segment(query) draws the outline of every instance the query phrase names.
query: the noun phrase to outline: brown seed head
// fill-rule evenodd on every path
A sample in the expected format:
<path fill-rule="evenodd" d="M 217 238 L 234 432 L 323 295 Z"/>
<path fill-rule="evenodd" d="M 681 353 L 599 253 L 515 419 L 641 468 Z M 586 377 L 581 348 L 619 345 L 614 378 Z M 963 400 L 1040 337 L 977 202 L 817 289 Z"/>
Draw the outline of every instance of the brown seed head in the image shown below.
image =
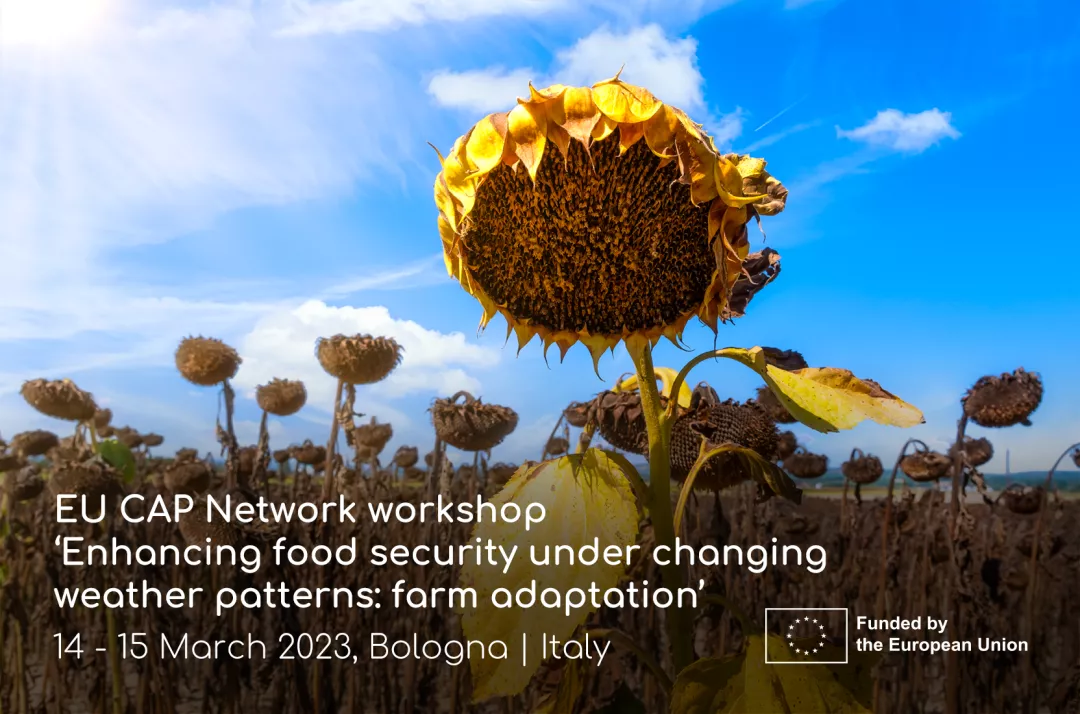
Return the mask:
<path fill-rule="evenodd" d="M 1011 512 L 1022 515 L 1030 515 L 1038 512 L 1041 508 L 1045 498 L 1045 492 L 1043 488 L 1038 486 L 1032 487 L 1027 487 L 1017 484 L 1012 484 L 1001 493 L 1000 498 Z"/>
<path fill-rule="evenodd" d="M 179 529 L 185 542 L 190 545 L 206 546 L 208 538 L 211 545 L 226 545 L 237 546 L 242 544 L 244 540 L 244 533 L 234 522 L 219 519 L 207 520 L 207 511 L 208 507 L 205 498 L 199 498 L 192 509 L 182 514 L 179 520 Z"/>
<path fill-rule="evenodd" d="M 282 449 L 273 451 L 272 457 L 275 462 L 279 464 L 284 464 L 292 458 L 292 452 L 288 449 Z"/>
<path fill-rule="evenodd" d="M 314 445 L 310 440 L 305 440 L 302 445 L 291 447 L 293 457 L 298 463 L 311 466 L 324 464 L 326 460 L 326 447 Z"/>
<path fill-rule="evenodd" d="M 967 463 L 974 467 L 978 467 L 984 465 L 992 459 L 994 454 L 994 450 L 991 442 L 985 438 L 979 438 L 965 437 L 963 450 Z M 956 449 L 955 443 L 950 449 L 950 455 L 955 455 Z"/>
<path fill-rule="evenodd" d="M 282 417 L 289 416 L 299 411 L 306 404 L 307 394 L 305 386 L 302 381 L 273 378 L 269 383 L 256 387 L 256 397 L 259 408 L 271 414 Z"/>
<path fill-rule="evenodd" d="M 671 476 L 678 481 L 684 481 L 698 458 L 703 438 L 714 444 L 729 443 L 752 449 L 767 461 L 774 461 L 779 436 L 775 424 L 759 406 L 753 403 L 741 404 L 727 401 L 711 405 L 703 404 L 693 411 L 683 411 L 672 426 L 671 445 Z M 696 490 L 720 490 L 748 480 L 752 478 L 738 457 L 732 454 L 719 454 L 709 459 L 696 477 L 693 485 Z"/>
<path fill-rule="evenodd" d="M 259 452 L 257 446 L 246 446 L 240 448 L 237 453 L 238 473 L 242 478 L 250 478 L 254 473 L 255 467 Z"/>
<path fill-rule="evenodd" d="M 7 452 L 5 453 L 0 453 L 0 473 L 17 471 L 23 468 L 27 465 L 26 459 L 16 453 Z"/>
<path fill-rule="evenodd" d="M 198 453 L 196 449 L 192 448 L 180 448 L 175 455 L 174 460 L 178 462 L 192 461 L 198 459 Z"/>
<path fill-rule="evenodd" d="M 408 469 L 415 466 L 419 459 L 418 449 L 414 446 L 401 446 L 396 451 L 392 459 L 394 464 L 401 468 Z"/>
<path fill-rule="evenodd" d="M 606 442 L 619 449 L 637 454 L 646 454 L 648 450 L 648 437 L 640 393 L 635 390 L 622 392 L 605 391 L 597 395 L 591 403 L 592 413 L 597 425 L 597 429 Z"/>
<path fill-rule="evenodd" d="M 373 451 L 375 456 L 381 453 L 393 435 L 392 425 L 388 423 L 378 423 L 375 417 L 372 417 L 370 423 L 361 425 L 351 432 L 353 441 L 357 445 L 365 447 Z"/>
<path fill-rule="evenodd" d="M 40 467 L 34 463 L 17 471 L 7 472 L 4 479 L 4 487 L 11 499 L 16 502 L 28 501 L 37 498 L 45 488 L 45 482 L 40 475 Z"/>
<path fill-rule="evenodd" d="M 106 497 L 107 503 L 114 503 L 123 493 L 123 487 L 115 470 L 101 459 L 93 458 L 80 462 L 69 462 L 54 469 L 48 481 L 49 489 L 53 496 L 72 495 L 84 497 L 95 506 L 102 496 Z"/>
<path fill-rule="evenodd" d="M 56 380 L 35 379 L 24 382 L 20 392 L 29 405 L 46 416 L 69 421 L 86 421 L 93 418 L 96 408 L 92 395 L 80 389 L 68 379 Z"/>
<path fill-rule="evenodd" d="M 193 496 L 197 496 L 207 491 L 210 486 L 213 473 L 209 466 L 202 462 L 195 460 L 175 463 L 166 470 L 164 476 L 164 485 L 173 494 Z"/>
<path fill-rule="evenodd" d="M 351 337 L 339 334 L 329 338 L 321 338 L 317 344 L 317 357 L 324 370 L 330 375 L 347 383 L 356 384 L 372 384 L 385 379 L 401 363 L 403 349 L 393 338 L 358 334 Z"/>
<path fill-rule="evenodd" d="M 139 448 L 144 442 L 143 436 L 138 433 L 135 429 L 126 426 L 115 429 L 115 438 L 121 443 L 131 449 Z"/>
<path fill-rule="evenodd" d="M 568 440 L 562 437 L 556 436 L 548 440 L 546 450 L 549 456 L 559 456 L 565 454 L 569 449 L 569 444 Z"/>
<path fill-rule="evenodd" d="M 10 446 L 11 450 L 25 457 L 35 457 L 44 455 L 50 450 L 59 445 L 59 438 L 55 433 L 44 430 L 33 430 L 18 434 L 13 438 Z"/>
<path fill-rule="evenodd" d="M 148 433 L 141 436 L 142 437 L 143 444 L 147 447 L 153 448 L 162 445 L 164 442 L 164 436 L 154 433 Z"/>
<path fill-rule="evenodd" d="M 1039 405 L 1043 395 L 1043 385 L 1038 374 L 1026 371 L 1021 367 L 1011 373 L 1004 373 L 998 377 L 986 376 L 979 379 L 962 399 L 965 414 L 975 423 L 984 427 L 996 428 L 1020 425 L 1030 426 L 1029 418 Z"/>
<path fill-rule="evenodd" d="M 518 414 L 513 410 L 504 406 L 493 404 L 485 404 L 466 392 L 459 392 L 449 398 L 435 400 L 430 410 L 434 427 L 439 438 L 446 443 L 464 451 L 487 451 L 499 444 L 514 431 L 518 422 Z M 459 398 L 464 400 L 458 403 Z"/>
<path fill-rule="evenodd" d="M 565 419 L 571 426 L 578 428 L 583 428 L 587 425 L 588 421 L 590 402 L 571 402 L 564 411 Z"/>
<path fill-rule="evenodd" d="M 865 485 L 875 482 L 883 475 L 884 469 L 882 463 L 879 458 L 873 455 L 865 455 L 860 449 L 854 450 L 850 459 L 842 464 L 841 469 L 842 474 L 849 480 L 857 484 Z"/>
<path fill-rule="evenodd" d="M 99 430 L 104 428 L 110 425 L 113 415 L 110 408 L 102 408 L 96 410 L 93 417 L 94 427 Z"/>
<path fill-rule="evenodd" d="M 427 476 L 427 472 L 425 470 L 411 466 L 405 468 L 403 477 L 405 481 L 414 482 L 421 482 L 426 480 Z"/>
<path fill-rule="evenodd" d="M 798 447 L 797 439 L 795 435 L 792 431 L 784 431 L 779 433 L 777 445 L 776 456 L 777 460 L 782 461 L 795 452 Z"/>
<path fill-rule="evenodd" d="M 220 340 L 198 336 L 183 339 L 175 352 L 175 361 L 177 369 L 186 380 L 200 386 L 215 386 L 235 376 L 242 361 L 237 351 Z"/>
<path fill-rule="evenodd" d="M 951 471 L 952 461 L 947 455 L 933 451 L 918 451 L 904 456 L 900 463 L 900 469 L 911 479 L 918 482 L 931 482 L 936 481 L 948 475 Z"/>
<path fill-rule="evenodd" d="M 828 471 L 828 456 L 806 452 L 801 447 L 783 461 L 783 468 L 796 478 L 805 479 L 814 479 L 822 476 Z"/>

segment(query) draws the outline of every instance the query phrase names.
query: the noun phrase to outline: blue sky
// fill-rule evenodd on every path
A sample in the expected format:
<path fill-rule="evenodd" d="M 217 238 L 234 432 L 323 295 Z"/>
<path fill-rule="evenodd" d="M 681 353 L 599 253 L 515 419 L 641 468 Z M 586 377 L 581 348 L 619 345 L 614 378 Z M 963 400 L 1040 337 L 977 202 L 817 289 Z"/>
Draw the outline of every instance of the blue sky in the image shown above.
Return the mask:
<path fill-rule="evenodd" d="M 1068 211 L 1077 190 L 1074 86 L 1080 86 L 1080 10 L 1073 2 L 758 0 L 732 2 L 625 0 L 292 0 L 150 3 L 131 0 L 6 0 L 0 79 L 0 266 L 0 434 L 56 424 L 32 414 L 16 393 L 25 378 L 69 376 L 115 410 L 117 422 L 167 435 L 167 446 L 212 446 L 216 396 L 183 382 L 172 367 L 172 351 L 187 333 L 220 336 L 241 350 L 245 362 L 237 378 L 241 438 L 253 441 L 258 416 L 251 390 L 273 376 L 305 379 L 312 398 L 303 414 L 271 424 L 276 442 L 325 438 L 333 385 L 313 360 L 314 338 L 339 332 L 391 334 L 407 347 L 405 362 L 389 381 L 360 391 L 360 410 L 395 423 L 396 443 L 431 443 L 425 409 L 433 398 L 465 387 L 520 411 L 521 425 L 494 458 L 535 457 L 562 406 L 603 389 L 631 366 L 622 351 L 602 361 L 600 383 L 582 346 L 547 366 L 536 342 L 516 357 L 500 319 L 478 337 L 479 306 L 445 275 L 430 189 L 439 164 L 427 141 L 444 150 L 486 112 L 508 109 L 529 83 L 591 84 L 618 71 L 704 122 L 721 146 L 762 156 L 791 192 L 785 213 L 767 222 L 768 244 L 783 255 L 783 275 L 755 299 L 745 319 L 721 329 L 717 344 L 801 349 L 812 365 L 849 367 L 924 409 L 928 424 L 905 432 L 868 424 L 839 435 L 799 434 L 838 465 L 854 445 L 890 458 L 909 434 L 944 449 L 955 427 L 959 397 L 978 376 L 1022 367 L 1042 373 L 1047 393 L 1033 426 L 989 434 L 1000 455 L 988 468 L 1000 471 L 1008 448 L 1014 469 L 1044 469 L 1067 444 L 1080 439 L 1080 381 L 1072 367 L 1080 350 L 1077 218 Z M 695 373 L 729 397 L 751 397 L 757 377 L 736 365 L 708 363 Z M 713 346 L 708 329 L 692 323 L 685 341 L 697 351 Z M 662 345 L 656 363 L 678 367 L 687 356 Z"/>

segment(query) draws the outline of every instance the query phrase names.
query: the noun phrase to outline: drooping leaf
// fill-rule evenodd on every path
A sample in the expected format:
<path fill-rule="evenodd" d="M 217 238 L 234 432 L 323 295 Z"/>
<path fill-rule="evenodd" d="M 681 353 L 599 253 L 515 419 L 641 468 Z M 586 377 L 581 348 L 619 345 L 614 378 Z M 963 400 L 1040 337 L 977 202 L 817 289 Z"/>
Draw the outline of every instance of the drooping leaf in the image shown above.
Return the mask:
<path fill-rule="evenodd" d="M 872 685 L 869 669 L 865 662 L 851 669 L 842 677 L 829 665 L 792 660 L 783 638 L 771 635 L 749 635 L 742 654 L 735 657 L 700 660 L 681 672 L 673 688 L 671 714 L 756 714 L 767 712 L 809 714 L 871 714 L 864 695 Z M 766 636 L 769 640 L 769 655 L 774 664 L 767 664 L 765 660 Z"/>
<path fill-rule="evenodd" d="M 498 509 L 511 502 L 525 509 L 529 503 L 541 503 L 547 511 L 544 521 L 526 530 L 520 522 L 488 521 L 477 524 L 471 536 L 508 549 L 517 546 L 517 555 L 504 574 L 504 565 L 465 563 L 458 585 L 477 590 L 477 608 L 460 610 L 464 633 L 468 639 L 506 642 L 507 659 L 479 658 L 470 661 L 474 702 L 497 696 L 512 696 L 522 691 L 541 664 L 541 638 L 545 635 L 565 642 L 592 611 L 586 606 L 566 615 L 564 609 L 506 607 L 496 608 L 490 597 L 500 587 L 512 593 L 535 584 L 537 595 L 548 587 L 564 593 L 571 588 L 588 589 L 594 583 L 601 591 L 615 586 L 623 574 L 623 565 L 607 565 L 602 557 L 593 567 L 579 564 L 540 567 L 532 564 L 530 548 L 535 547 L 541 559 L 545 549 L 563 544 L 577 549 L 598 539 L 601 550 L 608 545 L 629 546 L 637 539 L 639 513 L 632 486 L 619 465 L 597 448 L 521 468 L 490 502 Z"/>
<path fill-rule="evenodd" d="M 583 692 L 583 683 L 581 673 L 581 660 L 569 660 L 563 668 L 559 684 L 555 693 L 548 698 L 535 710 L 536 714 L 573 714 L 577 702 Z"/>
<path fill-rule="evenodd" d="M 115 439 L 107 439 L 98 442 L 96 449 L 97 454 L 121 474 L 125 484 L 129 484 L 134 481 L 136 474 L 136 466 L 134 457 L 131 451 L 127 446 Z"/>
<path fill-rule="evenodd" d="M 654 373 L 661 383 L 660 395 L 670 399 L 673 384 L 678 374 L 676 370 L 666 367 L 654 367 Z M 683 408 L 689 408 L 691 404 L 693 393 L 689 386 L 684 381 L 680 386 L 678 398 L 679 406 Z M 616 386 L 615 392 L 636 390 L 638 386 L 638 379 L 636 375 L 631 375 Z"/>
<path fill-rule="evenodd" d="M 675 682 L 672 692 L 670 710 L 672 714 L 723 714 L 744 711 L 736 708 L 743 699 L 744 675 L 746 653 L 732 657 L 722 658 L 709 658 L 698 660 L 680 672 Z"/>
<path fill-rule="evenodd" d="M 908 428 L 924 422 L 922 411 L 885 390 L 874 381 L 860 379 L 847 370 L 835 368 L 810 368 L 787 370 L 770 362 L 760 346 L 751 349 L 725 348 L 719 355 L 741 362 L 761 375 L 769 387 L 791 414 L 805 425 L 822 432 L 832 432 L 852 428 L 864 420 L 869 419 L 881 424 Z"/>

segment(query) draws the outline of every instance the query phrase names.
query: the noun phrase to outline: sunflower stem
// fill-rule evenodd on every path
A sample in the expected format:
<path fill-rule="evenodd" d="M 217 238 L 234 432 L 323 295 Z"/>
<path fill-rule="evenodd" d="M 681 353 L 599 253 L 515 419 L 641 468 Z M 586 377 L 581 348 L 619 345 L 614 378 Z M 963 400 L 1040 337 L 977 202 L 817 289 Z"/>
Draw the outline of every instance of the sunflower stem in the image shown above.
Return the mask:
<path fill-rule="evenodd" d="M 657 385 L 650 344 L 639 350 L 629 350 L 636 368 L 649 445 L 649 510 L 656 542 L 668 546 L 674 553 L 675 537 L 670 487 L 670 421 L 663 415 Z M 691 611 L 674 607 L 665 611 L 666 629 L 676 675 L 693 662 Z M 684 585 L 684 577 L 680 566 L 670 562 L 661 568 L 661 575 L 665 587 L 675 592 Z"/>

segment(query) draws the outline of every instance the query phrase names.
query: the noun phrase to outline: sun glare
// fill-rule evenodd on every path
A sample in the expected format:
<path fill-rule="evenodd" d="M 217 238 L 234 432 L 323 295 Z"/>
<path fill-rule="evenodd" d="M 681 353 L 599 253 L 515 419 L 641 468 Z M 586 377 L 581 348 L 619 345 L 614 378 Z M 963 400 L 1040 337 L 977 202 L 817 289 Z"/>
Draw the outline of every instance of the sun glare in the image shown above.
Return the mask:
<path fill-rule="evenodd" d="M 98 34 L 112 4 L 112 0 L 0 0 L 0 44 L 4 47 L 32 47 L 54 49 L 63 49 L 92 39 Z"/>

